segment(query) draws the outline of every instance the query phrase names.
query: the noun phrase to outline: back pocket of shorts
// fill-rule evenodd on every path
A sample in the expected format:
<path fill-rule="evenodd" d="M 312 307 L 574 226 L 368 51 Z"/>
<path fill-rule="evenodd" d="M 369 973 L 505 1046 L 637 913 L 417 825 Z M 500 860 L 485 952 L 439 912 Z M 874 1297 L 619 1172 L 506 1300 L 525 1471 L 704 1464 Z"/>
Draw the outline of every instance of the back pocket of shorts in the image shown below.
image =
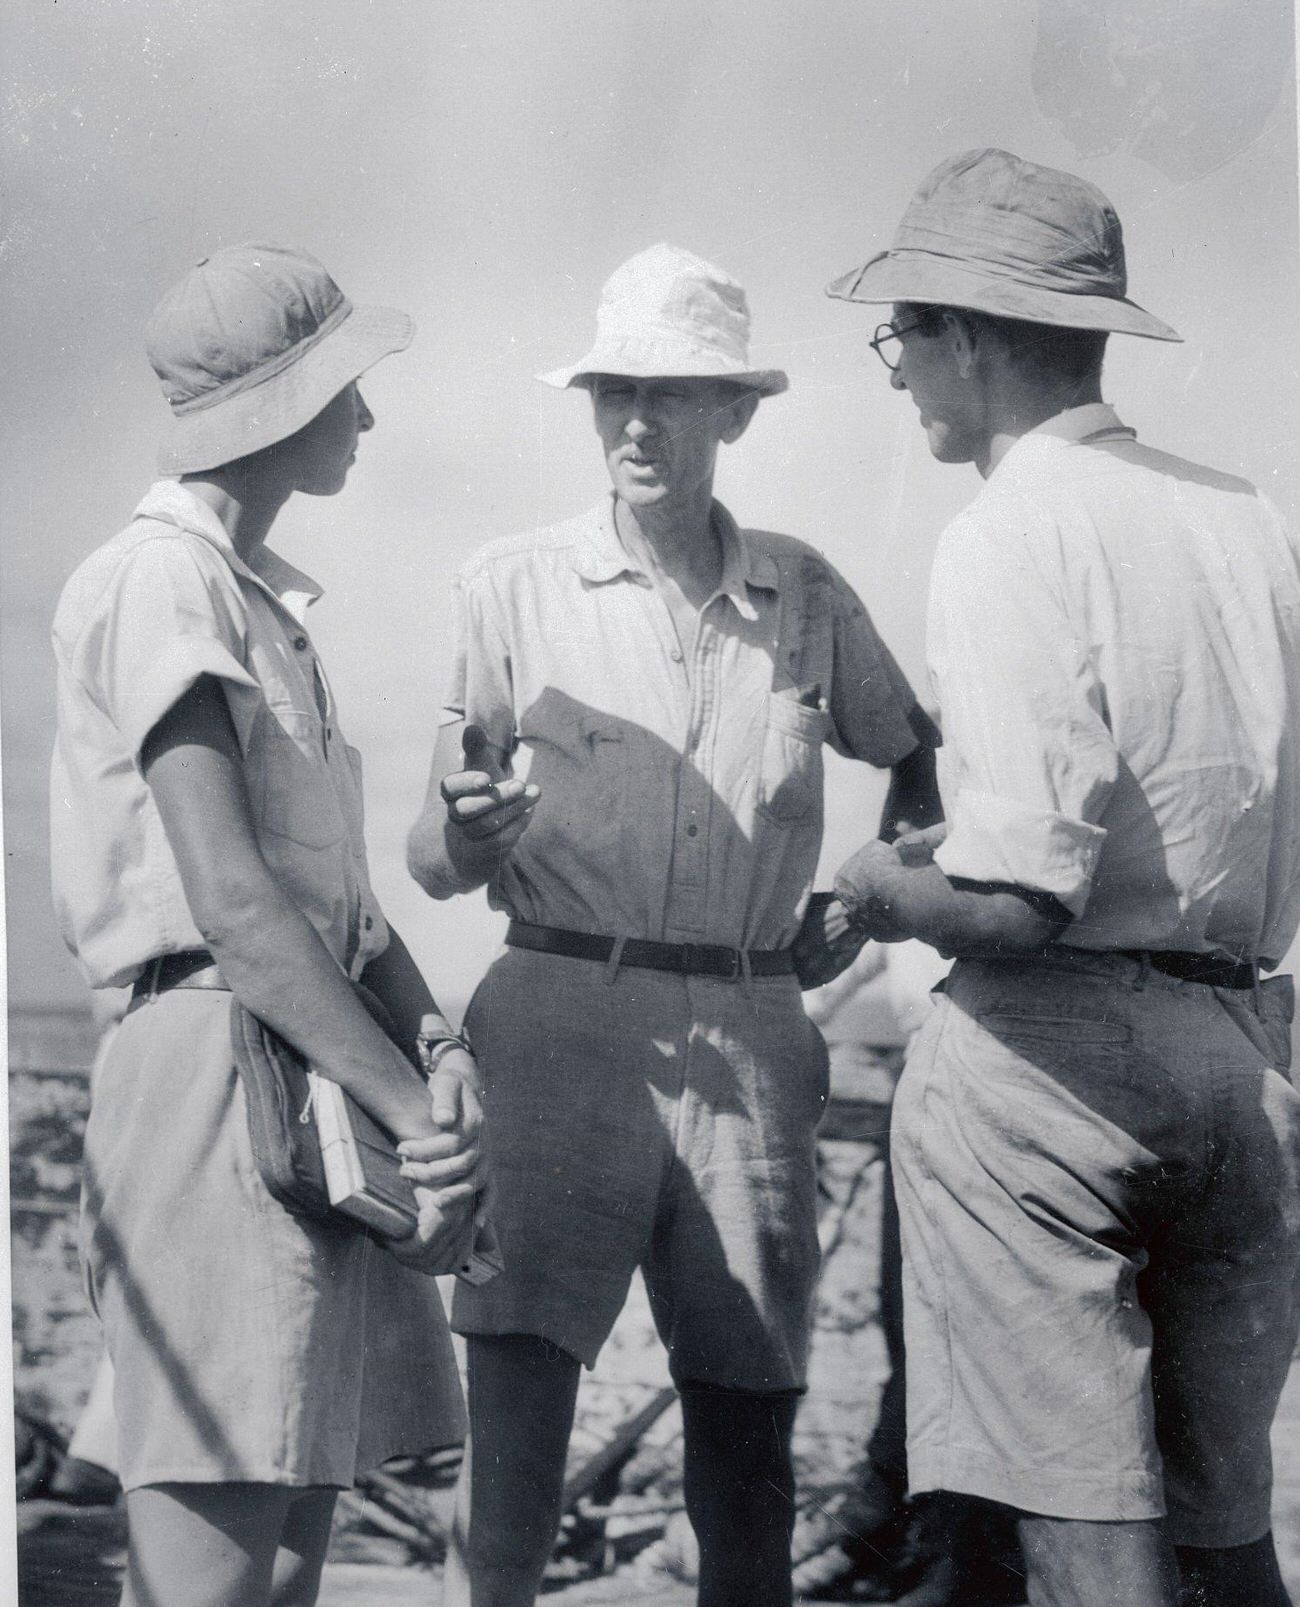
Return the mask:
<path fill-rule="evenodd" d="M 997 1038 L 1011 1042 L 1039 1041 L 1064 1045 L 1102 1044 L 1121 1045 L 1130 1042 L 1132 1030 L 1124 1023 L 1097 1018 L 994 1012 L 977 1016 L 978 1023 Z"/>

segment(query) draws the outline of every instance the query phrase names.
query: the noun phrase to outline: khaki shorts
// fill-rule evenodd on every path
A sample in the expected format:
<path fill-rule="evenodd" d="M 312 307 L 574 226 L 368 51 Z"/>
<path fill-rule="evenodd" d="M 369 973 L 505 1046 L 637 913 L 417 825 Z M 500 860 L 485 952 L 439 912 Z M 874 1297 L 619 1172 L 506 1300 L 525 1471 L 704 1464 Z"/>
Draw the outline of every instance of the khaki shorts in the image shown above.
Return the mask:
<path fill-rule="evenodd" d="M 1270 1528 L 1269 1428 L 1298 1334 L 1297 1269 L 1300 1240 L 1300 1098 L 1277 1066 L 1288 1067 L 1289 979 L 1264 985 L 1259 1016 L 1250 995 L 1172 980 L 1126 957 L 1066 951 L 1049 961 L 959 962 L 911 1053 L 896 1096 L 892 1149 L 905 1256 L 909 1479 L 913 1490 L 959 1490 L 1044 1516 L 1115 1521 L 1167 1517 L 1175 1544 L 1226 1548 L 1255 1541 Z"/>
<path fill-rule="evenodd" d="M 814 1134 L 827 1094 L 827 1057 L 820 1036 L 804 1015 L 797 986 L 789 976 L 733 982 L 626 968 L 611 976 L 601 963 L 510 949 L 489 971 L 472 1000 L 466 1023 L 484 1074 L 497 1225 L 507 1271 L 483 1288 L 456 1287 L 452 1326 L 462 1334 L 524 1333 L 544 1337 L 591 1367 L 624 1302 L 634 1270 L 641 1267 L 674 1379 L 758 1391 L 803 1388 L 817 1262 Z"/>

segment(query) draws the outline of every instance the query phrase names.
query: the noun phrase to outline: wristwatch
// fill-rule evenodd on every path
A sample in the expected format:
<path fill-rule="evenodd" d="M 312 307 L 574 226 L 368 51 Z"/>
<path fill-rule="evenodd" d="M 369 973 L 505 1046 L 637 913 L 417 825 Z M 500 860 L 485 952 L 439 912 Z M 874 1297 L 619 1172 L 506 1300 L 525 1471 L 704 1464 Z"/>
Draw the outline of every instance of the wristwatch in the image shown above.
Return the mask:
<path fill-rule="evenodd" d="M 433 1076 L 439 1064 L 452 1049 L 459 1048 L 472 1055 L 472 1050 L 467 1037 L 462 1033 L 454 1031 L 445 1017 L 437 1013 L 429 1012 L 422 1017 L 416 1046 L 422 1072 L 427 1080 Z"/>

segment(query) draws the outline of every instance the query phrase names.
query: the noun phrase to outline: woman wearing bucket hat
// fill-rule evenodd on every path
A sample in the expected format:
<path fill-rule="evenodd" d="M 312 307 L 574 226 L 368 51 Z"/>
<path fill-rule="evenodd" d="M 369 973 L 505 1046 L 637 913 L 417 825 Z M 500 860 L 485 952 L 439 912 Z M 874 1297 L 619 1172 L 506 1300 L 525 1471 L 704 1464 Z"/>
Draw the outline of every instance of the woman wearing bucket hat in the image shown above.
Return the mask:
<path fill-rule="evenodd" d="M 790 1602 L 791 1429 L 805 1368 L 816 1269 L 814 1132 L 825 1094 L 825 1048 L 801 1008 L 797 952 L 822 832 L 823 745 L 896 773 L 892 805 L 931 819 L 933 766 L 916 700 L 855 595 L 815 549 L 784 535 L 741 528 L 712 494 L 718 450 L 744 433 L 760 399 L 786 389 L 785 374 L 749 362 L 746 295 L 731 277 L 691 253 L 663 244 L 633 256 L 605 284 L 593 349 L 545 381 L 587 390 L 613 493 L 588 513 L 551 529 L 491 543 L 461 570 L 461 650 L 441 716 L 427 802 L 409 840 L 412 874 L 436 898 L 488 884 L 493 903 L 511 914 L 506 950 L 477 991 L 467 1016 L 493 1104 L 494 1211 L 507 1271 L 489 1287 L 457 1291 L 452 1323 L 467 1337 L 471 1432 L 447 1574 L 447 1603 L 531 1604 L 553 1543 L 580 1366 L 593 1366 L 640 1266 L 682 1398 L 686 1510 L 699 1541 L 701 1607 L 779 1607 Z"/>
<path fill-rule="evenodd" d="M 940 537 L 930 584 L 928 654 L 944 732 L 941 768 L 947 827 L 894 849 L 870 843 L 841 869 L 835 885 L 862 928 L 888 942 L 916 936 L 958 958 L 909 1055 L 895 1101 L 892 1154 L 904 1254 L 909 1486 L 993 1500 L 1017 1515 L 1032 1602 L 1281 1607 L 1287 1602 L 1270 1534 L 1270 1425 L 1300 1329 L 1300 1096 L 1289 1080 L 1292 978 L 1270 978 L 1300 925 L 1300 557 L 1277 511 L 1248 482 L 1146 447 L 1102 399 L 1102 361 L 1108 332 L 1176 341 L 1175 332 L 1128 299 L 1120 220 L 1089 182 L 994 149 L 953 156 L 923 181 L 891 249 L 830 286 L 831 295 L 894 306 L 872 343 L 916 405 L 935 459 L 977 467 L 985 486 Z"/>
<path fill-rule="evenodd" d="M 60 713 L 52 782 L 54 892 L 64 934 L 92 987 L 132 986 L 132 1001 L 100 1073 L 85 1137 L 82 1245 L 87 1277 L 115 1368 L 120 1467 L 132 1535 L 124 1599 L 129 1607 L 286 1607 L 315 1600 L 335 1492 L 387 1457 L 459 1439 L 463 1415 L 444 1317 L 430 1273 L 448 1269 L 465 1235 L 479 1173 L 474 1063 L 453 1045 L 429 1089 L 359 1003 L 350 979 L 364 979 L 410 1040 L 433 1000 L 369 888 L 362 832 L 359 761 L 340 734 L 333 695 L 302 617 L 320 589 L 264 545 L 276 513 L 294 492 L 331 496 L 343 487 L 361 435 L 374 424 L 356 381 L 377 360 L 408 345 L 412 326 L 403 313 L 353 306 L 314 258 L 280 247 L 247 244 L 206 258 L 162 299 L 147 342 L 175 418 L 156 483 L 125 530 L 86 559 L 65 586 L 54 624 Z M 257 1173 L 231 1047 L 231 995 L 401 1139 L 421 1208 L 418 1231 L 386 1252 L 352 1229 L 287 1213 Z"/>

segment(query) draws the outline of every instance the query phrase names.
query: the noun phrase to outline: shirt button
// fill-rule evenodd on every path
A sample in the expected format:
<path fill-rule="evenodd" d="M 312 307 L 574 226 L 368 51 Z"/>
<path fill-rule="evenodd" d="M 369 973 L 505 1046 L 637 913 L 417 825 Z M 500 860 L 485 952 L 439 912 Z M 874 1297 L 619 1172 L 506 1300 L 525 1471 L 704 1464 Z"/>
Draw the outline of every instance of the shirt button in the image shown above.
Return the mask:
<path fill-rule="evenodd" d="M 670 652 L 670 656 L 673 662 L 680 663 L 683 661 L 683 654 L 680 648 L 673 648 Z"/>
<path fill-rule="evenodd" d="M 686 835 L 693 838 L 698 835 L 698 827 L 693 824 L 687 827 Z"/>
<path fill-rule="evenodd" d="M 332 740 L 332 728 L 326 728 L 326 741 Z"/>
<path fill-rule="evenodd" d="M 308 643 L 307 638 L 303 635 L 298 635 L 293 640 L 293 646 L 298 651 L 302 651 L 306 650 Z"/>
<path fill-rule="evenodd" d="M 373 929 L 373 917 L 367 915 L 364 919 L 364 928 L 367 932 Z"/>

